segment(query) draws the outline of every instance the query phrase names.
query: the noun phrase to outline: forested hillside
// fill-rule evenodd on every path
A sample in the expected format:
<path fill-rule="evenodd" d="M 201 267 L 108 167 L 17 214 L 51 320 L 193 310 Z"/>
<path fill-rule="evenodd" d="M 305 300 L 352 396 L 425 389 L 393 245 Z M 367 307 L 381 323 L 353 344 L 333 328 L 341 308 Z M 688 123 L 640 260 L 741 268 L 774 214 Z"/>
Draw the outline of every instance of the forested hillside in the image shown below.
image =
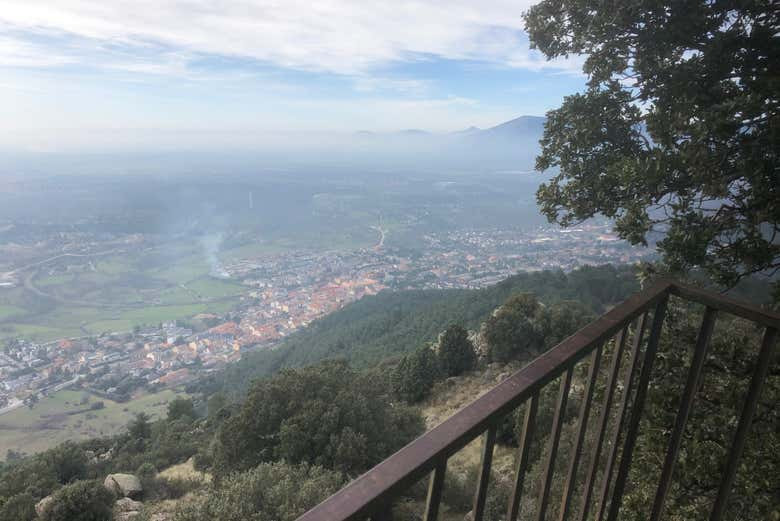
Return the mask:
<path fill-rule="evenodd" d="M 368 367 L 386 358 L 397 357 L 416 349 L 426 342 L 433 341 L 449 324 L 457 324 L 470 329 L 476 328 L 498 306 L 515 293 L 525 292 L 535 294 L 545 305 L 568 300 L 577 301 L 597 315 L 639 288 L 635 267 L 606 265 L 595 267 L 587 266 L 572 272 L 548 271 L 518 274 L 490 287 L 477 290 L 429 290 L 381 293 L 375 296 L 366 297 L 322 319 L 292 336 L 276 349 L 251 353 L 203 386 L 209 391 L 223 390 L 241 394 L 253 379 L 270 375 L 284 367 L 299 367 L 332 358 L 344 358 L 356 367 Z"/>

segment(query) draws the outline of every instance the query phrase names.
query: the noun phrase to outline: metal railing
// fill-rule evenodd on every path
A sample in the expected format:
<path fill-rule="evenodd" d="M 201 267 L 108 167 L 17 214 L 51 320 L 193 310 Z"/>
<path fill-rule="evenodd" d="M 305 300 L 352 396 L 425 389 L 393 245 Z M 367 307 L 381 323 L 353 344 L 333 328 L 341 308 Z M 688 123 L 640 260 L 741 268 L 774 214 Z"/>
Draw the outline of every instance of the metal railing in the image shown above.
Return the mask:
<path fill-rule="evenodd" d="M 701 376 L 717 314 L 724 311 L 763 327 L 763 338 L 709 520 L 716 521 L 723 517 L 780 328 L 780 315 L 715 294 L 664 279 L 631 297 L 516 372 L 495 387 L 388 458 L 300 517 L 298 521 L 390 520 L 392 500 L 430 473 L 424 520 L 433 521 L 438 518 L 448 458 L 481 435 L 483 446 L 472 510 L 473 521 L 483 520 L 498 425 L 507 414 L 526 403 L 511 492 L 507 507 L 506 521 L 516 521 L 536 428 L 541 392 L 546 385 L 559 378 L 559 389 L 542 468 L 535 519 L 545 520 L 551 499 L 551 489 L 566 408 L 576 364 L 589 357 L 589 368 L 557 518 L 562 520 L 571 518 L 578 468 L 583 455 L 589 460 L 579 498 L 578 519 L 617 520 L 620 510 L 669 299 L 673 296 L 706 306 L 676 418 L 670 437 L 649 519 L 658 520 L 662 513 L 685 429 Z M 583 450 L 604 346 L 614 338 L 614 348 L 593 441 Z M 617 404 L 616 388 L 620 382 L 623 391 Z M 606 428 L 611 418 L 618 423 L 614 429 Z M 621 361 L 627 357 L 628 362 L 621 369 Z"/>

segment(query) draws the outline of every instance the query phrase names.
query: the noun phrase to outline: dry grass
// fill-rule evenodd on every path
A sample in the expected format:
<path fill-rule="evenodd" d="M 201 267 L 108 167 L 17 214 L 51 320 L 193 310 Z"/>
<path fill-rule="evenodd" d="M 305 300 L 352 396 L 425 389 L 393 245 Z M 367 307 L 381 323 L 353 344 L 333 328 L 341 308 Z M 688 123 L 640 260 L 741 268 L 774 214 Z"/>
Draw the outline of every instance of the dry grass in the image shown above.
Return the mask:
<path fill-rule="evenodd" d="M 429 429 L 440 423 L 473 401 L 513 373 L 516 367 L 491 365 L 485 368 L 463 376 L 450 378 L 435 385 L 430 398 L 423 403 L 421 412 Z M 478 437 L 449 459 L 447 469 L 448 474 L 464 479 L 475 475 L 481 460 L 482 438 Z M 494 476 L 511 479 L 515 463 L 515 450 L 511 447 L 507 447 L 497 444 L 494 449 L 493 460 Z M 464 518 L 462 512 L 448 512 L 446 506 L 442 516 L 446 521 Z M 466 489 L 474 490 L 476 483 L 471 483 Z"/>
<path fill-rule="evenodd" d="M 171 480 L 176 479 L 197 481 L 203 484 L 207 484 L 211 482 L 212 477 L 210 474 L 198 471 L 194 468 L 193 459 L 191 458 L 183 463 L 171 466 L 158 473 L 158 477 Z"/>

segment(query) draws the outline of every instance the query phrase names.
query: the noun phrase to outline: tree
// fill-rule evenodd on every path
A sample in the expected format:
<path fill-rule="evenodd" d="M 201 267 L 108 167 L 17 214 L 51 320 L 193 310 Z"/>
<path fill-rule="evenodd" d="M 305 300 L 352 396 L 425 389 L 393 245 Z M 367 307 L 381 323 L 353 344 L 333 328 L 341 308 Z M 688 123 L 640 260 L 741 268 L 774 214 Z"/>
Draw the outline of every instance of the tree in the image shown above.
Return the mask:
<path fill-rule="evenodd" d="M 51 501 L 43 511 L 40 516 L 41 521 L 108 521 L 112 519 L 112 508 L 115 499 L 113 493 L 106 489 L 99 481 L 90 480 L 88 481 L 79 481 L 63 487 L 54 494 Z"/>
<path fill-rule="evenodd" d="M 566 97 L 561 107 L 548 113 L 537 169 L 558 168 L 554 177 L 537 191 L 537 199 L 548 220 L 567 226 L 599 214 L 615 219 L 616 233 L 634 244 L 646 244 L 654 231 L 664 232 L 657 247 L 673 273 L 702 266 L 717 282 L 732 286 L 744 275 L 780 268 L 780 170 L 780 83 L 776 65 L 780 60 L 777 34 L 780 12 L 770 1 L 669 3 L 638 0 L 618 4 L 583 0 L 544 0 L 530 9 L 525 18 L 531 43 L 549 58 L 578 54 L 587 56 L 583 69 L 589 78 L 585 92 Z"/>
<path fill-rule="evenodd" d="M 521 293 L 511 297 L 488 318 L 484 325 L 484 336 L 488 344 L 488 357 L 490 361 L 504 363 L 522 356 L 528 358 L 534 356 L 540 352 L 543 346 L 545 333 L 543 317 L 544 309 L 533 295 L 526 293 Z"/>
<path fill-rule="evenodd" d="M 297 370 L 286 370 L 271 379 L 256 381 L 240 409 L 221 424 L 213 444 L 214 472 L 221 477 L 233 472 L 252 468 L 260 463 L 282 459 L 292 463 L 308 463 L 342 471 L 352 475 L 366 470 L 408 442 L 423 429 L 420 415 L 407 407 L 392 403 L 383 392 L 383 388 L 352 369 L 343 361 L 329 361 Z"/>
<path fill-rule="evenodd" d="M 31 495 L 27 493 L 21 493 L 8 498 L 0 507 L 0 521 L 31 521 L 36 518 L 35 505 L 35 501 Z"/>
<path fill-rule="evenodd" d="M 145 413 L 142 412 L 137 414 L 128 426 L 128 432 L 132 440 L 148 440 L 151 436 L 151 425 L 149 421 L 149 416 Z"/>
<path fill-rule="evenodd" d="M 220 392 L 216 392 L 210 396 L 207 401 L 207 418 L 210 420 L 218 418 L 218 416 L 223 409 L 228 406 L 228 401 L 224 393 Z"/>
<path fill-rule="evenodd" d="M 456 376 L 466 371 L 472 370 L 476 364 L 476 356 L 473 344 L 468 337 L 468 332 L 463 328 L 457 325 L 450 325 L 439 337 L 437 354 L 440 368 L 446 376 Z"/>
<path fill-rule="evenodd" d="M 394 369 L 391 378 L 391 384 L 394 394 L 408 403 L 416 403 L 427 397 L 434 384 L 439 377 L 440 372 L 436 355 L 430 347 L 424 346 L 415 352 L 403 357 L 399 363 Z"/>
<path fill-rule="evenodd" d="M 63 484 L 68 483 L 74 480 L 84 478 L 87 472 L 87 458 L 82 448 L 72 442 L 66 442 L 46 452 L 42 456 L 47 465 L 53 472 L 58 482 Z"/>
<path fill-rule="evenodd" d="M 179 397 L 169 403 L 167 417 L 169 421 L 173 421 L 181 419 L 188 421 L 192 421 L 197 417 L 192 400 L 188 398 Z"/>
<path fill-rule="evenodd" d="M 549 306 L 545 314 L 545 346 L 549 348 L 554 346 L 593 320 L 594 316 L 593 313 L 581 304 L 575 301 L 565 301 Z"/>

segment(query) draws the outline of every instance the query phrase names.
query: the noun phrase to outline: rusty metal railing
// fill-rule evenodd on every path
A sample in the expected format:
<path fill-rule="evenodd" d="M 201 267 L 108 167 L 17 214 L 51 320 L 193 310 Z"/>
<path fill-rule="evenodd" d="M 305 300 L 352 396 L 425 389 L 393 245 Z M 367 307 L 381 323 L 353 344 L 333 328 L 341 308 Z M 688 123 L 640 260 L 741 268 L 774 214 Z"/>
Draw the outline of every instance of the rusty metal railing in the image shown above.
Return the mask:
<path fill-rule="evenodd" d="M 424 520 L 435 521 L 439 514 L 448 459 L 479 436 L 483 436 L 483 447 L 472 511 L 474 521 L 483 520 L 498 425 L 507 414 L 526 402 L 524 422 L 520 433 L 516 467 L 506 517 L 506 521 L 516 521 L 530 456 L 531 443 L 535 436 L 541 391 L 549 383 L 560 379 L 557 401 L 543 464 L 535 518 L 539 521 L 546 519 L 551 498 L 551 487 L 569 393 L 576 364 L 590 356 L 588 375 L 578 416 L 571 458 L 568 464 L 558 517 L 562 520 L 571 518 L 576 477 L 582 456 L 586 455 L 589 462 L 581 490 L 578 520 L 617 521 L 619 513 L 670 296 L 703 304 L 705 309 L 675 423 L 671 433 L 650 516 L 653 521 L 660 520 L 686 425 L 693 404 L 717 314 L 722 311 L 748 320 L 764 328 L 763 339 L 710 516 L 711 521 L 722 519 L 780 329 L 780 315 L 712 293 L 666 280 L 661 280 L 625 301 L 542 355 L 474 401 L 385 460 L 300 517 L 298 521 L 389 520 L 393 499 L 424 477 L 430 474 Z M 595 438 L 585 451 L 584 443 L 604 346 L 614 338 L 614 351 L 608 371 L 601 410 L 595 425 Z M 614 404 L 619 381 L 624 388 L 618 404 Z M 606 428 L 612 415 L 617 423 L 613 430 Z M 628 361 L 622 369 L 621 362 L 627 353 Z"/>

